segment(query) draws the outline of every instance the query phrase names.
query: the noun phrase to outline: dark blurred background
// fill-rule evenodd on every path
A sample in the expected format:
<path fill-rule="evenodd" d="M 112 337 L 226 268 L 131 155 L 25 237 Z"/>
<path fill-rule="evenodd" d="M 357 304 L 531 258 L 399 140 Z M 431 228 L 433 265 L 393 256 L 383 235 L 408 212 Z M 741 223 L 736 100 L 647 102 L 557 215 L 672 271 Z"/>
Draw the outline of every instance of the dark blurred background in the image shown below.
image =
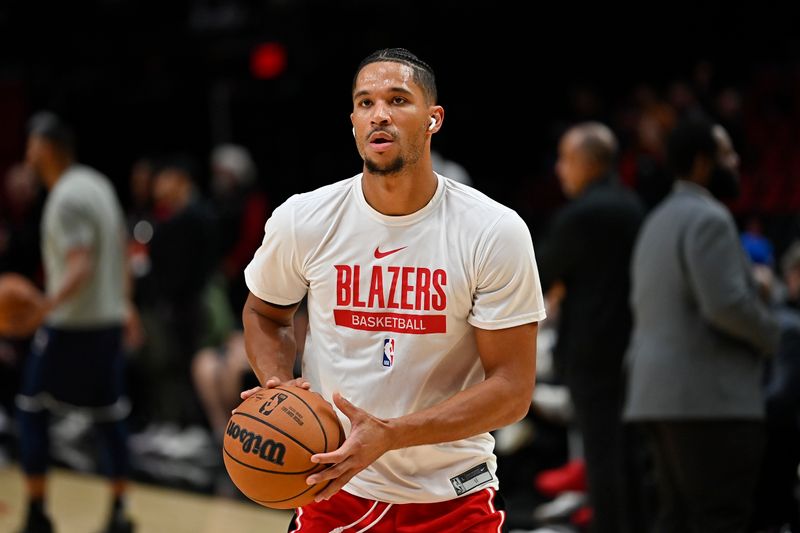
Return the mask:
<path fill-rule="evenodd" d="M 666 3 L 617 7 L 595 2 L 589 6 L 509 2 L 408 1 L 398 5 L 364 1 L 248 0 L 146 2 L 125 0 L 50 3 L 10 0 L 0 6 L 0 171 L 22 157 L 24 121 L 32 111 L 45 107 L 61 113 L 77 128 L 81 159 L 107 173 L 118 185 L 124 200 L 129 169 L 137 156 L 183 150 L 204 158 L 213 144 L 227 140 L 251 148 L 274 205 L 289 194 L 351 176 L 361 169 L 349 132 L 350 81 L 360 59 L 377 47 L 405 46 L 432 64 L 437 76 L 447 120 L 432 147 L 466 167 L 477 187 L 516 208 L 534 223 L 543 224 L 560 197 L 551 169 L 560 126 L 577 118 L 598 117 L 612 124 L 626 148 L 635 144 L 643 90 L 650 90 L 654 99 L 677 107 L 692 99 L 734 121 L 736 141 L 753 141 L 745 158 L 748 187 L 738 211 L 788 212 L 800 207 L 800 196 L 792 191 L 800 166 L 780 150 L 797 139 L 799 38 L 789 3 Z"/>

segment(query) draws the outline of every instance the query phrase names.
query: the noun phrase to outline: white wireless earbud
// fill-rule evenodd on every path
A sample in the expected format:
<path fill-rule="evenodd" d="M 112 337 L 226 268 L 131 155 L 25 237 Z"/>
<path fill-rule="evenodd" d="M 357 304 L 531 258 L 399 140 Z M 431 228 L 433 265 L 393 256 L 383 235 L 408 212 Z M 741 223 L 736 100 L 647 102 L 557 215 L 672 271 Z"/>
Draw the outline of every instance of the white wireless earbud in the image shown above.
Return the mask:
<path fill-rule="evenodd" d="M 430 124 L 428 128 L 428 130 L 433 130 L 433 129 L 436 125 L 436 119 L 435 117 L 431 117 Z"/>
<path fill-rule="evenodd" d="M 354 126 L 352 129 L 352 133 L 355 138 L 356 135 Z"/>

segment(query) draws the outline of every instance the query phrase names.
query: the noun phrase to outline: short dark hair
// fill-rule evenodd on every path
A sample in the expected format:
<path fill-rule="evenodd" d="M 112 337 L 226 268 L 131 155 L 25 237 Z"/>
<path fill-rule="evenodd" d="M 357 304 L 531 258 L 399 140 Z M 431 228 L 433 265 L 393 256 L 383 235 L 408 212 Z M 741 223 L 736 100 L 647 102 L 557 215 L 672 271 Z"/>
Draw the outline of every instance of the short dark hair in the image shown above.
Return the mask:
<path fill-rule="evenodd" d="M 667 164 L 670 170 L 675 176 L 682 177 L 688 176 L 691 172 L 695 159 L 699 155 L 704 155 L 713 159 L 717 157 L 718 146 L 713 134 L 714 125 L 709 119 L 699 116 L 693 116 L 680 121 L 670 133 L 667 144 Z"/>
<path fill-rule="evenodd" d="M 161 173 L 169 170 L 176 171 L 182 174 L 192 182 L 196 184 L 199 179 L 200 168 L 197 160 L 195 156 L 187 152 L 176 152 L 165 156 L 159 159 L 155 165 L 153 175 L 156 176 Z"/>
<path fill-rule="evenodd" d="M 28 135 L 40 136 L 46 139 L 61 149 L 70 154 L 75 154 L 75 136 L 73 131 L 60 116 L 51 111 L 45 110 L 36 113 L 29 118 L 27 125 L 27 131 Z"/>
<path fill-rule="evenodd" d="M 397 62 L 411 67 L 413 71 L 413 79 L 422 89 L 430 103 L 436 103 L 437 99 L 437 91 L 435 77 L 433 70 L 428 63 L 424 62 L 411 52 L 404 48 L 386 48 L 375 51 L 362 60 L 355 72 L 352 85 L 352 90 L 355 89 L 357 77 L 361 71 L 366 65 L 377 62 Z"/>

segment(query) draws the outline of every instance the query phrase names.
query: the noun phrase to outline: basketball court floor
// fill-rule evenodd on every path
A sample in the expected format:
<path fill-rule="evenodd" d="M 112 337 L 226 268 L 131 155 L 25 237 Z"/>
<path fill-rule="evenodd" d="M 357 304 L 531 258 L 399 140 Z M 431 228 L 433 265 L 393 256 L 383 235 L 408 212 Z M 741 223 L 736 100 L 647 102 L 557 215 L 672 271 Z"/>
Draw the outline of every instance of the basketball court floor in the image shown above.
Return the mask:
<path fill-rule="evenodd" d="M 281 533 L 287 530 L 291 512 L 263 508 L 255 504 L 226 498 L 202 495 L 134 482 L 131 486 L 130 497 L 131 515 L 137 525 L 137 533 L 225 533 L 233 531 L 244 531 L 256 533 Z M 101 529 L 109 504 L 109 495 L 103 477 L 57 468 L 52 470 L 48 485 L 49 495 L 48 509 L 58 533 L 92 533 Z M 25 513 L 23 479 L 17 465 L 0 466 L 0 533 L 15 533 L 21 525 Z"/>

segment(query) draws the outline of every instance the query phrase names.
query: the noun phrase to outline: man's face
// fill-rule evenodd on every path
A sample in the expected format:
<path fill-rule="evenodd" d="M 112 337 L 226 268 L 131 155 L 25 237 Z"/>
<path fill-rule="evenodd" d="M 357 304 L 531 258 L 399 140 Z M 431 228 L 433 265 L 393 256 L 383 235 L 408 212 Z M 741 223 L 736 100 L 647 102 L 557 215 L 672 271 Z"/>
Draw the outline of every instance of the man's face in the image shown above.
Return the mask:
<path fill-rule="evenodd" d="M 38 135 L 30 135 L 27 140 L 25 159 L 26 165 L 41 177 L 45 159 L 50 149 L 49 141 Z"/>
<path fill-rule="evenodd" d="M 712 133 L 717 145 L 717 156 L 714 167 L 709 178 L 708 189 L 715 196 L 721 199 L 729 199 L 737 197 L 739 193 L 739 157 L 734 148 L 731 139 L 724 128 L 718 125 L 713 127 Z"/>
<path fill-rule="evenodd" d="M 422 90 L 414 81 L 412 67 L 396 62 L 377 62 L 365 66 L 358 74 L 353 94 L 353 111 L 351 115 L 358 150 L 369 172 L 384 175 L 397 173 L 408 165 L 416 163 L 423 154 L 430 118 L 430 108 Z"/>
<path fill-rule="evenodd" d="M 733 143 L 727 131 L 721 126 L 714 126 L 712 132 L 717 143 L 717 158 L 720 165 L 734 174 L 739 174 L 739 155 L 733 147 Z"/>
<path fill-rule="evenodd" d="M 556 165 L 556 170 L 561 186 L 563 192 L 569 199 L 578 196 L 584 188 L 588 180 L 588 176 L 590 169 L 586 157 L 580 149 L 580 138 L 579 134 L 573 131 L 565 134 L 560 141 L 558 151 L 558 159 Z"/>
<path fill-rule="evenodd" d="M 174 210 L 184 203 L 188 192 L 188 187 L 187 183 L 189 179 L 184 173 L 177 169 L 171 168 L 165 168 L 155 175 L 153 183 L 153 200 L 157 206 L 170 210 Z"/>

